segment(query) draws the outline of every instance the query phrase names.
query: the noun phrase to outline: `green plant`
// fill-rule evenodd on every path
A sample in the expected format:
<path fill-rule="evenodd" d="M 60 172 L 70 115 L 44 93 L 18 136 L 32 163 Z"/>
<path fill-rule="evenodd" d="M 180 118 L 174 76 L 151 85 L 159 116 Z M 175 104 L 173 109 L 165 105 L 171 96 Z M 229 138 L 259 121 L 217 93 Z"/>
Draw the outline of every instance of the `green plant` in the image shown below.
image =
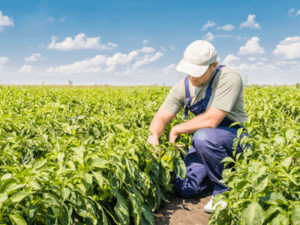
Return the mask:
<path fill-rule="evenodd" d="M 243 145 L 247 146 L 245 151 L 241 154 L 236 154 L 235 159 L 229 158 L 224 159 L 225 165 L 234 161 L 235 165 L 233 168 L 224 170 L 223 176 L 223 180 L 231 190 L 218 197 L 229 203 L 225 209 L 218 208 L 210 219 L 210 224 L 243 224 L 247 225 L 260 224 L 300 224 L 300 193 L 299 189 L 300 183 L 300 153 L 299 136 L 300 132 L 299 119 L 300 99 L 299 90 L 285 87 L 278 88 L 274 87 L 265 88 L 253 87 L 246 90 L 245 95 L 249 117 L 248 121 L 245 125 L 245 132 L 249 133 L 249 137 L 244 137 L 241 141 Z"/>

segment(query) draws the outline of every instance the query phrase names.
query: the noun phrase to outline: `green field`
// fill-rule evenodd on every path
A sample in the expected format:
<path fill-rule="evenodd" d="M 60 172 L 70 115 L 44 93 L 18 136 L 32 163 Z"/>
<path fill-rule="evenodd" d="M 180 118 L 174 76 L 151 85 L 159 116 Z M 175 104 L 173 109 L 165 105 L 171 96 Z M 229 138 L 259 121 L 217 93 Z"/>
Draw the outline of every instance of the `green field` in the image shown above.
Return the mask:
<path fill-rule="evenodd" d="M 185 151 L 167 143 L 168 133 L 173 125 L 184 121 L 182 111 L 167 127 L 159 145 L 156 149 L 146 143 L 149 124 L 168 93 L 169 87 L 96 87 L 92 88 L 82 87 L 0 87 L 0 149 L 0 224 L 155 224 L 154 212 L 168 193 L 172 192 L 172 181 L 176 173 L 182 176 L 186 173 L 182 159 L 190 143 L 192 135 L 183 135 L 179 140 L 186 145 Z M 246 110 L 250 118 L 244 126 L 251 137 L 241 140 L 248 147 L 243 154 L 236 156 L 235 168 L 224 170 L 224 182 L 232 189 L 221 197 L 228 202 L 228 207 L 222 210 L 219 207 L 210 219 L 210 224 L 278 224 L 278 220 L 285 224 L 299 224 L 300 206 L 300 165 L 299 126 L 300 90 L 293 87 L 253 87 L 245 88 Z M 225 163 L 232 163 L 232 159 L 227 158 Z"/>

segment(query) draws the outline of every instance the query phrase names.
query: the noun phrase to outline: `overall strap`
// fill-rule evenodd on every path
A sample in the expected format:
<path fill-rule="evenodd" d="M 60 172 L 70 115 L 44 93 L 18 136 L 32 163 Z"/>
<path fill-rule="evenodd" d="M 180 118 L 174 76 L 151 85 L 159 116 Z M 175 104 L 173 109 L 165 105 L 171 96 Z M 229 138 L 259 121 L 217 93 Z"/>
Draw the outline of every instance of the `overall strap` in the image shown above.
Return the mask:
<path fill-rule="evenodd" d="M 211 79 L 206 91 L 205 95 L 205 99 L 207 99 L 207 105 L 211 96 L 212 90 L 212 85 L 215 78 L 217 74 L 224 65 L 219 65 L 221 66 L 218 66 L 216 70 Z"/>
<path fill-rule="evenodd" d="M 187 119 L 188 117 L 188 111 L 189 111 L 188 107 L 190 107 L 191 101 L 192 100 L 191 97 L 189 89 L 189 81 L 188 76 L 186 76 L 184 81 L 185 85 L 185 92 L 186 96 L 185 101 L 186 108 L 185 106 L 184 118 Z M 216 70 L 211 79 L 205 94 L 206 105 L 205 108 L 206 108 L 210 98 L 212 91 L 212 85 L 215 77 L 222 67 L 224 67 L 224 65 L 219 65 Z"/>
<path fill-rule="evenodd" d="M 191 97 L 189 89 L 189 80 L 187 75 L 184 81 L 185 85 L 185 92 L 186 96 L 185 101 L 186 108 L 185 106 L 184 118 L 187 119 L 188 117 L 188 107 L 190 106 L 192 98 L 191 100 Z"/>

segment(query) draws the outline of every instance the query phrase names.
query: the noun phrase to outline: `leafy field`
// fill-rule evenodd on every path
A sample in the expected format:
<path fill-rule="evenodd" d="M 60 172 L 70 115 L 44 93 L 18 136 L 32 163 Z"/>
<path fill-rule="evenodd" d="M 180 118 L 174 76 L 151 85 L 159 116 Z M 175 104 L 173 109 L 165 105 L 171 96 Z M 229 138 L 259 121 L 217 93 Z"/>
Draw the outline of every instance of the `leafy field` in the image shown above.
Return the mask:
<path fill-rule="evenodd" d="M 158 208 L 166 193 L 172 191 L 172 182 L 175 172 L 184 176 L 185 170 L 182 158 L 185 152 L 167 143 L 168 132 L 173 124 L 183 121 L 183 114 L 178 115 L 166 129 L 160 147 L 155 149 L 146 143 L 148 128 L 154 114 L 160 106 L 170 89 L 165 87 L 97 88 L 35 88 L 1 87 L 0 92 L 1 96 L 0 105 L 0 224 L 156 224 L 152 212 Z M 299 107 L 300 101 L 299 90 L 292 88 L 266 88 L 253 87 L 246 89 L 245 95 L 249 119 L 246 125 L 250 138 L 242 141 L 251 145 L 245 154 L 239 155 L 234 170 L 225 170 L 224 179 L 232 191 L 225 193 L 223 197 L 230 206 L 223 210 L 218 209 L 211 217 L 211 224 L 263 224 L 276 223 L 278 220 L 296 224 L 299 219 L 299 168 Z M 183 135 L 180 141 L 186 144 L 186 150 L 192 138 L 188 135 Z M 157 150 L 161 150 L 161 159 L 156 155 Z"/>
<path fill-rule="evenodd" d="M 251 136 L 243 140 L 244 144 L 248 145 L 248 149 L 242 154 L 236 156 L 235 167 L 224 171 L 223 178 L 231 191 L 224 194 L 223 198 L 230 206 L 223 210 L 219 208 L 210 219 L 210 224 L 243 224 L 247 225 L 260 224 L 279 224 L 283 225 L 287 224 L 300 224 L 300 146 L 299 142 L 300 132 L 300 93 L 299 89 L 288 88 L 284 87 L 278 88 L 273 87 L 265 88 L 252 87 L 246 90 L 245 99 L 249 118 L 245 125 L 247 131 Z M 227 163 L 233 162 L 234 160 L 226 158 Z"/>

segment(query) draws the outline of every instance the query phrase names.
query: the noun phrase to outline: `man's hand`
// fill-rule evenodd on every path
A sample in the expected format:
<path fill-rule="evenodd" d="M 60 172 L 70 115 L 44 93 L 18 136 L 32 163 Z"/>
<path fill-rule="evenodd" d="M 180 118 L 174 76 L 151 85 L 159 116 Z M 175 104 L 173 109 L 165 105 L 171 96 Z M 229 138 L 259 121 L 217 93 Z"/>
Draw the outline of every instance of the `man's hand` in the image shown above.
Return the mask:
<path fill-rule="evenodd" d="M 152 134 L 148 136 L 147 142 L 155 146 L 159 145 L 159 143 L 158 136 L 153 134 Z"/>
<path fill-rule="evenodd" d="M 160 145 L 159 144 L 158 136 L 153 134 L 150 134 L 148 137 L 147 142 L 153 145 L 154 146 Z M 153 151 L 157 156 L 158 157 L 160 158 L 161 156 L 161 150 L 156 148 L 154 148 Z"/>
<path fill-rule="evenodd" d="M 169 142 L 171 143 L 175 143 L 176 139 L 179 137 L 180 133 L 179 133 L 177 128 L 179 127 L 175 126 L 171 129 L 169 136 Z"/>

